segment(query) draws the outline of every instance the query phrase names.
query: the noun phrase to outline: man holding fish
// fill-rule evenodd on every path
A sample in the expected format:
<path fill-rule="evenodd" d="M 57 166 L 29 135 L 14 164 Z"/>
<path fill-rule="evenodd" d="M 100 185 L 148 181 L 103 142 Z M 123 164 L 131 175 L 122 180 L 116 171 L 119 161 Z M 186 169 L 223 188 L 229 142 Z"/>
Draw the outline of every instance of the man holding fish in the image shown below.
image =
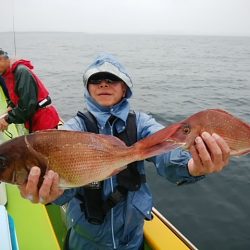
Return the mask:
<path fill-rule="evenodd" d="M 143 229 L 144 219 L 151 220 L 152 197 L 145 178 L 144 161 L 140 160 L 135 163 L 129 163 L 128 171 L 119 169 L 106 176 L 105 181 L 99 181 L 98 176 L 89 184 L 83 187 L 71 188 L 64 191 L 57 186 L 62 183 L 57 172 L 52 170 L 48 171 L 40 187 L 39 182 L 41 169 L 37 167 L 32 168 L 28 177 L 28 182 L 20 186 L 22 196 L 36 203 L 40 202 L 45 204 L 52 202 L 58 205 L 68 203 L 67 210 L 67 218 L 68 234 L 65 249 L 75 250 L 86 249 L 99 249 L 103 250 L 120 249 L 134 250 L 143 249 Z M 77 131 L 88 131 L 96 126 L 98 131 L 89 131 L 104 134 L 117 136 L 129 146 L 134 143 L 128 143 L 134 140 L 129 126 L 135 126 L 136 132 L 136 139 L 138 147 L 141 151 L 146 144 L 153 144 L 155 137 L 151 136 L 164 127 L 158 123 L 150 116 L 141 112 L 130 112 L 129 99 L 132 95 L 132 81 L 125 69 L 114 57 L 108 54 L 101 54 L 85 71 L 83 78 L 85 89 L 84 95 L 88 112 L 83 114 L 79 113 L 64 125 L 65 129 Z M 161 150 L 156 146 L 150 147 L 140 159 L 147 159 L 155 164 L 158 174 L 177 184 L 193 183 L 201 179 L 207 174 L 220 171 L 229 163 L 230 149 L 227 143 L 218 135 L 204 131 L 195 138 L 195 143 L 189 146 L 190 153 L 179 148 L 170 151 L 166 148 L 171 147 L 171 141 L 161 143 Z M 104 147 L 100 142 L 88 147 L 94 147 L 100 151 Z M 116 140 L 112 142 L 117 148 L 122 147 Z M 92 136 L 92 141 L 97 140 L 106 138 Z M 78 150 L 77 146 L 71 149 L 72 154 Z M 128 133 L 124 137 L 120 136 L 124 131 Z M 27 146 L 32 147 L 31 142 L 26 142 Z M 103 165 L 109 166 L 109 162 L 104 162 Z M 112 165 L 112 158 L 110 158 L 110 165 Z M 162 148 L 166 149 L 163 154 Z M 71 186 L 65 184 L 66 188 Z M 100 160 L 105 161 L 104 157 Z"/>

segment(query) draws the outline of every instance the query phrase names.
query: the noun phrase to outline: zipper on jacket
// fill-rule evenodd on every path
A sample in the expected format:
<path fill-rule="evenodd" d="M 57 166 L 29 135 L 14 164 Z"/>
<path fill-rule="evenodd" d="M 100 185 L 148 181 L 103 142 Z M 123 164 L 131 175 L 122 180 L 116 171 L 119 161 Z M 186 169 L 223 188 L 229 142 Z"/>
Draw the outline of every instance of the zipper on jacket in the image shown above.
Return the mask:
<path fill-rule="evenodd" d="M 114 220 L 113 207 L 111 210 L 111 229 L 112 233 L 113 247 L 115 249 L 117 249 L 116 246 L 114 232 Z M 112 176 L 110 180 L 111 182 L 111 189 L 113 193 L 113 185 Z"/>
<path fill-rule="evenodd" d="M 113 207 L 111 210 L 111 229 L 112 233 L 113 247 L 115 249 L 117 249 L 115 241 L 114 230 L 114 220 Z M 114 190 L 112 177 L 110 177 L 111 191 L 113 192 Z M 113 126 L 116 120 L 116 119 L 111 123 L 113 124 L 110 124 L 111 131 L 111 135 L 113 135 Z"/>

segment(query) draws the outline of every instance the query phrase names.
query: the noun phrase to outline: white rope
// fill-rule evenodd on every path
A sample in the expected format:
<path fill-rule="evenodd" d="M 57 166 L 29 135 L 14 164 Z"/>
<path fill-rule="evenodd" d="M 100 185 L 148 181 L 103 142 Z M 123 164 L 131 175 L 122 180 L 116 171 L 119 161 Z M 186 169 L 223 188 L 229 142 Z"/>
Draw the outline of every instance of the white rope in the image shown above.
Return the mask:
<path fill-rule="evenodd" d="M 16 56 L 16 40 L 15 25 L 15 3 L 14 1 L 16 0 L 12 0 L 12 20 L 13 28 L 12 26 L 13 30 L 13 38 L 14 46 L 15 58 Z"/>

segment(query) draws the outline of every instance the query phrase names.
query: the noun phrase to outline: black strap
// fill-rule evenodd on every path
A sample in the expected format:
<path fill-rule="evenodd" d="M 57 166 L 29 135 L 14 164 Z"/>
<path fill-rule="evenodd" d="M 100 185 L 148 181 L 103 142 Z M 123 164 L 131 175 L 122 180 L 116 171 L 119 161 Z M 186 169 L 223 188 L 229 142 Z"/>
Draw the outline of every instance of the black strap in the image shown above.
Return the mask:
<path fill-rule="evenodd" d="M 37 103 L 37 108 L 36 106 L 37 110 L 43 108 L 44 108 L 52 103 L 52 101 L 50 97 L 51 96 L 47 96 L 47 97 Z"/>
<path fill-rule="evenodd" d="M 123 187 L 119 185 L 116 188 L 110 195 L 107 199 L 107 200 L 103 202 L 103 206 L 102 206 L 104 214 L 105 214 L 110 210 L 117 204 L 123 200 L 127 197 L 128 190 Z"/>
<path fill-rule="evenodd" d="M 137 168 L 137 162 L 132 162 L 134 163 L 130 163 L 126 169 L 122 171 L 117 175 L 117 179 L 118 185 L 124 188 L 129 191 L 136 191 L 140 188 L 141 184 L 141 179 L 140 174 Z M 126 126 L 125 130 L 118 134 L 118 133 L 114 128 L 114 135 L 123 141 L 124 141 L 127 146 L 130 146 L 137 142 L 137 133 L 136 116 L 134 112 L 130 112 L 127 119 Z"/>
<path fill-rule="evenodd" d="M 97 125 L 97 121 L 95 117 L 89 112 L 88 111 L 84 113 L 83 113 L 79 111 L 78 110 L 77 116 L 84 120 L 85 125 L 88 132 L 90 132 L 94 133 L 99 134 L 99 130 Z"/>
<path fill-rule="evenodd" d="M 80 204 L 81 210 L 82 211 L 84 211 L 85 215 L 85 216 L 88 220 L 89 223 L 97 225 L 101 224 L 103 222 L 105 215 L 103 208 L 102 210 L 103 205 L 102 196 L 102 188 L 94 188 L 84 187 L 84 196 L 78 192 L 75 196 L 75 197 L 83 202 Z M 103 182 L 101 182 L 102 186 Z"/>

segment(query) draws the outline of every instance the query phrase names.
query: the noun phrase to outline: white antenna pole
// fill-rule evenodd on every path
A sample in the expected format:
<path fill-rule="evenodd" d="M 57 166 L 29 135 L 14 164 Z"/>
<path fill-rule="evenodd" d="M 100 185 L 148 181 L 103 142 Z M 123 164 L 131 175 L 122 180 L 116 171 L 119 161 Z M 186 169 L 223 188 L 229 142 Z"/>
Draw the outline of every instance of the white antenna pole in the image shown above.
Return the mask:
<path fill-rule="evenodd" d="M 12 0 L 12 8 L 13 12 L 11 13 L 13 13 L 12 17 L 12 21 L 13 27 L 12 26 L 13 30 L 13 34 L 14 46 L 15 58 L 16 56 L 16 41 L 15 26 L 15 4 L 14 0 Z"/>

